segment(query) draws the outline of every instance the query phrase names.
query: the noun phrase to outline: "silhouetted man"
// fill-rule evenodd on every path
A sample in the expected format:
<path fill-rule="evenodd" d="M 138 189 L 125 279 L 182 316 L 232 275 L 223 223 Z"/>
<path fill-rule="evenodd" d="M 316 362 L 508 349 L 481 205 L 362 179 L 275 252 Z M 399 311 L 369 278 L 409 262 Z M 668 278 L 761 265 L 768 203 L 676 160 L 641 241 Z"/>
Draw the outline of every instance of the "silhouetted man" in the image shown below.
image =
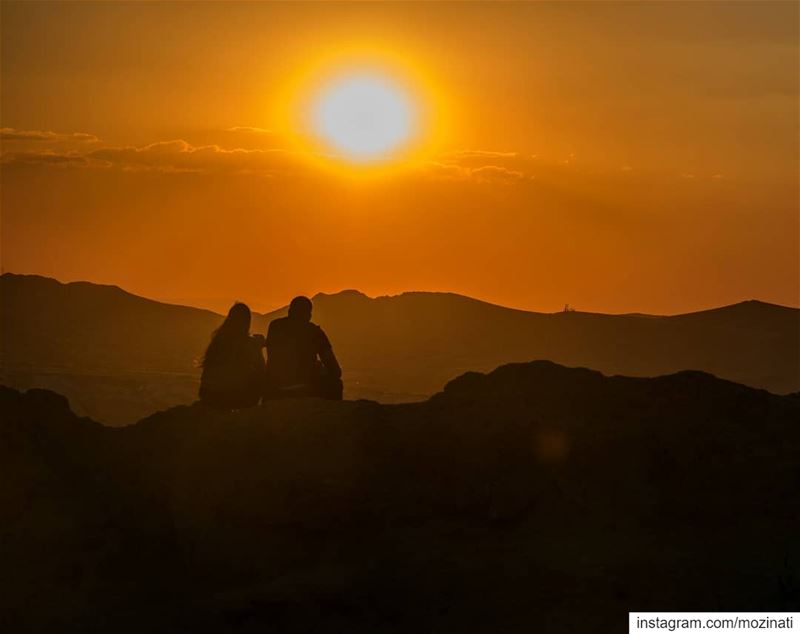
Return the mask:
<path fill-rule="evenodd" d="M 314 396 L 337 400 L 342 399 L 343 385 L 341 379 L 341 369 L 332 349 L 330 342 L 322 329 L 311 321 L 312 303 L 307 297 L 300 296 L 293 299 L 290 304 L 287 317 L 273 320 L 269 326 L 266 341 L 268 383 L 265 398 L 279 398 L 287 396 Z"/>

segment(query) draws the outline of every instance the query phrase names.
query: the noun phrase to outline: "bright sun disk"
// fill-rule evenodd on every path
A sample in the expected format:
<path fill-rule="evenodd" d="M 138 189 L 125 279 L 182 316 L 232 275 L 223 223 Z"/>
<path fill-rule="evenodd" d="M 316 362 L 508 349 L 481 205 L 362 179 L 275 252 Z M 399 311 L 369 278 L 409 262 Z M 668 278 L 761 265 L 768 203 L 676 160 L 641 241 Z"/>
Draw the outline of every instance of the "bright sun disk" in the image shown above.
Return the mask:
<path fill-rule="evenodd" d="M 313 109 L 313 124 L 316 132 L 335 150 L 354 161 L 372 161 L 386 158 L 411 137 L 414 115 L 414 110 L 407 94 L 398 86 L 380 76 L 364 74 L 350 76 L 331 82 L 319 95 Z"/>

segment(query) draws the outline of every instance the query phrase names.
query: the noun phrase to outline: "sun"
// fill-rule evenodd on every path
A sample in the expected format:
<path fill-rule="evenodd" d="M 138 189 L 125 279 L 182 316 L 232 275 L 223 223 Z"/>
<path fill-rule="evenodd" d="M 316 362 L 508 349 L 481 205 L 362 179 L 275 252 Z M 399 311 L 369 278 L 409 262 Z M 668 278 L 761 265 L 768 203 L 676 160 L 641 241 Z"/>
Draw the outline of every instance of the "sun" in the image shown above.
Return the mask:
<path fill-rule="evenodd" d="M 269 93 L 271 123 L 267 126 L 283 138 L 298 158 L 336 175 L 358 180 L 395 175 L 428 163 L 448 144 L 455 120 L 451 93 L 433 69 L 418 56 L 400 46 L 391 46 L 386 43 L 339 43 L 312 52 Z"/>
<path fill-rule="evenodd" d="M 413 133 L 416 115 L 412 100 L 402 87 L 389 78 L 371 73 L 359 73 L 336 78 L 323 87 L 312 106 L 312 123 L 314 131 L 328 146 L 348 160 L 359 162 L 366 162 L 386 159 L 410 140 Z"/>

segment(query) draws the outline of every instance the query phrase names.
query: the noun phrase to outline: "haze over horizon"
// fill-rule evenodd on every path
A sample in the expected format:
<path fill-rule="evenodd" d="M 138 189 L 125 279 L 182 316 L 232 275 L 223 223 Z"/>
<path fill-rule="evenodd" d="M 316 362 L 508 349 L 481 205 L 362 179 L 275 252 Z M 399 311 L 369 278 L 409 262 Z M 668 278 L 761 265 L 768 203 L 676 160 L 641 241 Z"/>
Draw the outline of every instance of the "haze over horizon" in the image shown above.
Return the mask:
<path fill-rule="evenodd" d="M 373 297 L 411 291 L 452 292 L 510 307 L 553 313 L 567 304 L 588 312 L 678 314 L 752 299 L 800 307 L 800 251 L 798 121 L 798 5 L 794 3 L 504 4 L 48 3 L 2 2 L 2 270 L 116 285 L 139 296 L 224 310 L 225 303 L 241 298 L 261 312 L 284 305 L 293 296 L 353 288 Z M 389 98 L 386 144 L 365 149 L 387 151 L 367 166 L 346 153 L 366 151 L 335 121 L 336 107 L 352 95 L 337 82 L 344 71 L 359 98 Z M 324 139 L 304 112 L 324 114 Z"/>

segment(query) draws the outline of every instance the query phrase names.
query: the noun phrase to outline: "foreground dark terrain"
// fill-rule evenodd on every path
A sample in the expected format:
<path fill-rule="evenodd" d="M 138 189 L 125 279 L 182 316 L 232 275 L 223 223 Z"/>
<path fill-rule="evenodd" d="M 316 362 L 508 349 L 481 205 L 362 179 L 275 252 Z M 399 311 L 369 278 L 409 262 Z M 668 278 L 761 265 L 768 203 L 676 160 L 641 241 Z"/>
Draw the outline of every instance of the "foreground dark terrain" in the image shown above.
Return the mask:
<path fill-rule="evenodd" d="M 800 391 L 800 310 L 754 301 L 683 315 L 610 315 L 576 312 L 546 314 L 511 309 L 448 293 L 407 293 L 392 297 L 370 298 L 353 290 L 314 298 L 314 318 L 327 332 L 345 371 L 346 397 L 391 402 L 420 401 L 441 390 L 448 380 L 467 371 L 488 371 L 504 363 L 539 359 L 631 376 L 656 376 L 691 368 L 778 394 Z M 112 425 L 132 423 L 156 411 L 195 400 L 199 373 L 197 363 L 222 317 L 210 311 L 161 303 L 127 293 L 119 288 L 82 282 L 65 284 L 44 277 L 8 274 L 0 275 L 0 383 L 21 389 L 46 388 L 67 395 L 75 412 Z M 266 315 L 254 315 L 253 332 L 265 333 L 269 320 L 286 314 L 283 309 Z"/>
<path fill-rule="evenodd" d="M 425 403 L 391 405 L 368 402 L 283 401 L 236 413 L 210 412 L 196 405 L 177 407 L 117 430 L 74 416 L 63 397 L 41 390 L 0 390 L 0 630 L 7 632 L 549 632 L 626 632 L 628 610 L 800 610 L 800 395 L 778 396 L 691 371 L 653 379 L 605 377 L 593 371 L 535 362 L 503 366 L 487 375 L 466 373 Z"/>

